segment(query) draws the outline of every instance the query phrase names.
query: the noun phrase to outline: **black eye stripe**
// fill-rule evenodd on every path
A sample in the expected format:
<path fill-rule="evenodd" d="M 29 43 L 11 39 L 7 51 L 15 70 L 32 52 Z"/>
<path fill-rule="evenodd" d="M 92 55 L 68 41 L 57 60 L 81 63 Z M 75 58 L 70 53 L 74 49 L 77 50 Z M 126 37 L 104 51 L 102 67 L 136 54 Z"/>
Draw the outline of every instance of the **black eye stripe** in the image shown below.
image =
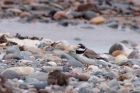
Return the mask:
<path fill-rule="evenodd" d="M 84 53 L 86 49 L 80 48 L 79 47 L 76 51 L 76 54 L 83 54 Z"/>

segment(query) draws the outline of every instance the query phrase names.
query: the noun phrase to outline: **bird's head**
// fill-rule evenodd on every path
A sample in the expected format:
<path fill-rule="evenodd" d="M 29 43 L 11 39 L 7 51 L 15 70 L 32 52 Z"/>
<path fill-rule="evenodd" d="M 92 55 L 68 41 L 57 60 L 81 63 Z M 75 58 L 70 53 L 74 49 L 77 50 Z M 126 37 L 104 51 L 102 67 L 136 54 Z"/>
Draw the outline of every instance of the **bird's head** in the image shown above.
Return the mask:
<path fill-rule="evenodd" d="M 83 54 L 85 52 L 86 48 L 83 44 L 82 45 L 81 43 L 77 45 L 79 46 L 76 50 L 76 54 Z"/>

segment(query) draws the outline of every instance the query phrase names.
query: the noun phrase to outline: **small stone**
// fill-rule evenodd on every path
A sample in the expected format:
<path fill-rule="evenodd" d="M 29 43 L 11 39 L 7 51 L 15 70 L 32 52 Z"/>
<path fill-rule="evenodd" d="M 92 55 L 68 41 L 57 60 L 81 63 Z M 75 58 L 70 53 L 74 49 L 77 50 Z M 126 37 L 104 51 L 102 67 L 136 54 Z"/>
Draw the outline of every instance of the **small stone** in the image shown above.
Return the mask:
<path fill-rule="evenodd" d="M 6 70 L 2 72 L 2 74 L 8 71 L 13 71 L 20 75 L 29 75 L 33 73 L 34 73 L 34 68 L 30 67 L 10 67 L 12 68 L 7 68 Z"/>
<path fill-rule="evenodd" d="M 31 60 L 31 58 L 32 54 L 30 52 L 26 51 L 21 51 L 20 54 L 20 58 L 26 60 Z"/>
<path fill-rule="evenodd" d="M 72 70 L 72 68 L 67 66 L 63 66 L 63 72 L 68 72 Z"/>
<path fill-rule="evenodd" d="M 54 70 L 54 71 L 49 73 L 47 81 L 49 85 L 53 85 L 66 86 L 68 85 L 68 77 L 60 71 L 58 70 Z"/>
<path fill-rule="evenodd" d="M 50 89 L 41 89 L 40 88 L 39 93 L 51 93 L 53 91 Z"/>
<path fill-rule="evenodd" d="M 10 70 L 8 70 L 4 71 L 1 75 L 5 78 L 8 79 L 12 79 L 16 78 L 19 79 L 20 77 L 20 75 L 14 71 Z"/>
<path fill-rule="evenodd" d="M 119 81 L 124 81 L 128 79 L 127 75 L 125 74 L 120 74 L 118 78 L 116 79 Z"/>
<path fill-rule="evenodd" d="M 1 37 L 0 35 L 0 44 L 8 42 L 7 41 L 7 40 L 5 36 L 6 35 L 2 35 Z"/>
<path fill-rule="evenodd" d="M 77 4 L 77 9 L 76 10 L 80 12 L 82 11 L 95 10 L 97 9 L 96 5 L 91 3 L 86 3 L 88 4 Z"/>
<path fill-rule="evenodd" d="M 22 1 L 26 4 L 33 4 L 37 1 L 35 0 L 24 0 Z"/>
<path fill-rule="evenodd" d="M 0 59 L 1 61 L 4 57 L 5 53 L 1 53 L 0 55 Z"/>
<path fill-rule="evenodd" d="M 9 12 L 13 12 L 17 17 L 22 11 L 21 10 L 16 8 L 14 8 L 6 10 Z"/>
<path fill-rule="evenodd" d="M 28 89 L 28 86 L 25 84 L 21 84 L 20 83 L 19 88 L 24 89 Z"/>
<path fill-rule="evenodd" d="M 120 55 L 121 54 L 123 54 L 123 51 L 119 50 L 117 50 L 113 52 L 112 55 L 114 57 L 116 57 Z"/>
<path fill-rule="evenodd" d="M 58 67 L 54 66 L 43 66 L 42 69 L 44 72 L 52 72 L 54 70 L 61 70 L 62 72 L 63 68 L 63 67 L 56 66 Z"/>
<path fill-rule="evenodd" d="M 18 45 L 16 42 L 8 41 L 6 44 L 6 46 L 11 46 Z"/>
<path fill-rule="evenodd" d="M 40 81 L 46 81 L 46 80 L 48 77 L 48 73 L 40 72 L 36 72 L 32 74 L 31 74 L 25 77 L 28 78 L 34 78 Z"/>
<path fill-rule="evenodd" d="M 125 55 L 121 54 L 119 55 L 116 57 L 115 56 L 115 60 L 116 64 L 120 64 L 121 63 L 129 61 L 128 60 L 128 59 Z"/>
<path fill-rule="evenodd" d="M 96 24 L 96 25 L 105 23 L 106 19 L 103 17 L 102 16 L 98 16 L 98 17 L 93 18 L 90 20 L 90 24 Z"/>
<path fill-rule="evenodd" d="M 107 26 L 111 28 L 116 29 L 119 27 L 119 23 L 115 21 L 107 23 Z"/>
<path fill-rule="evenodd" d="M 20 51 L 19 47 L 15 45 L 16 46 L 11 46 L 7 48 L 6 53 L 8 54 L 12 53 L 15 54 L 19 54 L 20 52 Z"/>
<path fill-rule="evenodd" d="M 80 75 L 76 75 L 76 77 L 74 78 L 76 78 L 80 81 L 88 81 L 89 77 L 88 75 L 84 74 L 78 74 Z"/>
<path fill-rule="evenodd" d="M 48 85 L 47 82 L 37 82 L 39 83 L 35 83 L 31 84 L 38 90 L 43 89 L 46 89 L 44 88 Z"/>
<path fill-rule="evenodd" d="M 138 0 L 128 0 L 129 2 L 134 3 L 134 4 L 139 6 L 140 5 L 140 1 Z"/>
<path fill-rule="evenodd" d="M 80 88 L 78 92 L 79 93 L 94 93 L 92 89 L 87 87 L 82 87 L 84 88 Z"/>
<path fill-rule="evenodd" d="M 128 57 L 130 59 L 140 59 L 140 51 L 139 50 L 135 50 L 131 52 Z"/>
<path fill-rule="evenodd" d="M 31 16 L 32 15 L 28 12 L 21 12 L 19 16 L 19 17 L 23 18 Z"/>
<path fill-rule="evenodd" d="M 60 22 L 59 23 L 59 24 L 65 27 L 69 26 L 69 22 L 67 21 L 62 21 Z"/>
<path fill-rule="evenodd" d="M 104 78 L 107 79 L 111 80 L 115 78 L 115 77 L 114 73 L 110 72 L 108 72 L 104 74 Z"/>
<path fill-rule="evenodd" d="M 0 82 L 1 80 L 0 85 L 0 92 L 3 93 L 13 93 L 13 91 L 12 87 L 13 87 L 11 83 L 9 82 L 8 81 L 8 80 L 1 76 L 0 77 Z"/>
<path fill-rule="evenodd" d="M 83 13 L 74 11 L 73 12 L 72 11 L 70 15 L 74 18 L 81 18 L 83 15 Z"/>
<path fill-rule="evenodd" d="M 6 54 L 3 58 L 3 60 L 14 59 L 20 60 L 21 59 L 19 55 L 18 54 L 14 54 L 10 53 L 12 54 Z"/>
<path fill-rule="evenodd" d="M 109 50 L 109 54 L 113 55 L 112 54 L 113 52 L 117 50 L 121 50 L 119 51 L 117 51 L 117 53 L 121 51 L 122 49 L 123 51 L 123 46 L 121 45 L 122 44 L 116 43 L 112 45 Z"/>
<path fill-rule="evenodd" d="M 114 79 L 110 81 L 109 80 L 109 85 L 111 89 L 116 90 L 117 90 L 121 87 L 120 86 L 119 82 L 115 79 Z"/>
<path fill-rule="evenodd" d="M 59 11 L 55 13 L 53 17 L 53 19 L 58 20 L 66 19 L 67 17 L 65 12 L 63 11 Z"/>
<path fill-rule="evenodd" d="M 54 62 L 48 62 L 46 63 L 52 66 L 56 66 L 58 65 Z"/>
<path fill-rule="evenodd" d="M 95 17 L 96 17 L 96 13 L 92 11 L 87 11 L 83 13 L 83 18 L 87 20 L 89 20 Z"/>
<path fill-rule="evenodd" d="M 89 72 L 95 73 L 102 70 L 97 66 L 91 65 L 90 65 L 87 70 L 89 71 L 87 72 Z"/>

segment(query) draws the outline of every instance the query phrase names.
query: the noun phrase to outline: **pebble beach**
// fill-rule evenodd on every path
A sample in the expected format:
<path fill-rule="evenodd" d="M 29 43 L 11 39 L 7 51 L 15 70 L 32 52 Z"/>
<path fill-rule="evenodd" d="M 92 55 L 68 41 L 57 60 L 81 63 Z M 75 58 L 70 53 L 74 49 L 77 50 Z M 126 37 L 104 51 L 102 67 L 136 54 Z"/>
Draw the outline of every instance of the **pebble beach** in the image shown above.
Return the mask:
<path fill-rule="evenodd" d="M 140 4 L 139 0 L 69 0 L 1 0 L 0 3 L 0 93 L 140 93 L 140 42 L 139 38 L 140 34 Z"/>

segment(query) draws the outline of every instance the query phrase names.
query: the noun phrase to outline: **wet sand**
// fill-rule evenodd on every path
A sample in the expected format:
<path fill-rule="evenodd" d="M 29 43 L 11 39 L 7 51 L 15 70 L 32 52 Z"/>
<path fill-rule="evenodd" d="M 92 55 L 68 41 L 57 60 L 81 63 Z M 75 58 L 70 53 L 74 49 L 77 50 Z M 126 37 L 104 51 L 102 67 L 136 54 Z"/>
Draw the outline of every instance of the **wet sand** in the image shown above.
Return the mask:
<path fill-rule="evenodd" d="M 119 41 L 124 40 L 132 40 L 138 42 L 136 43 L 140 43 L 140 38 L 139 40 L 140 34 L 134 31 L 129 30 L 129 29 L 125 31 L 119 31 L 116 29 L 112 29 L 104 25 L 97 26 L 93 25 L 84 24 L 80 24 L 76 26 L 72 26 L 64 27 L 55 23 L 47 23 L 49 24 L 41 23 L 22 23 L 18 22 L 13 19 L 11 20 L 1 20 L 0 23 L 0 32 L 10 32 L 8 33 L 15 35 L 13 34 L 19 33 L 23 35 L 34 36 L 42 37 L 54 40 L 65 40 L 71 43 L 75 44 L 82 43 L 100 53 L 107 52 L 112 44 Z M 75 38 L 78 38 L 82 40 L 77 41 L 73 39 Z"/>

